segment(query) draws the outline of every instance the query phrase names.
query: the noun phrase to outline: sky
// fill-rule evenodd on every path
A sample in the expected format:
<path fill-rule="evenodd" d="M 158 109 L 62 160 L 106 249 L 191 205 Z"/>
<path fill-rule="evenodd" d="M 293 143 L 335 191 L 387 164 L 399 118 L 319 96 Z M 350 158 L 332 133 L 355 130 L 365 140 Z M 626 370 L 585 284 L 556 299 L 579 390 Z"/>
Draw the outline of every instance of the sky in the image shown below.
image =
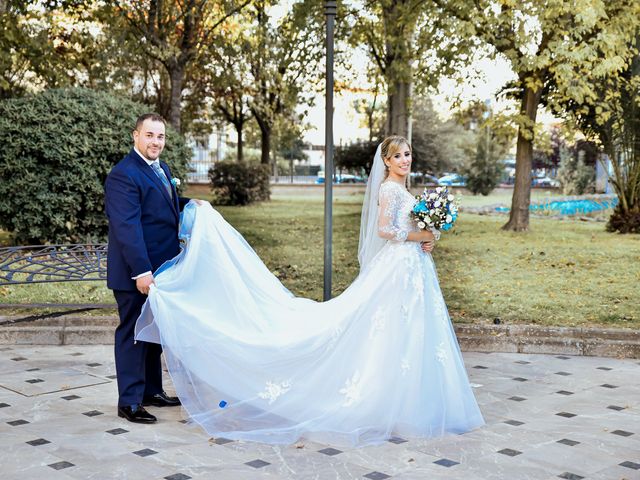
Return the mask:
<path fill-rule="evenodd" d="M 451 116 L 453 102 L 456 97 L 460 98 L 464 105 L 474 100 L 490 101 L 493 109 L 498 112 L 515 108 L 514 101 L 498 100 L 495 96 L 504 85 L 515 77 L 507 61 L 503 59 L 478 58 L 460 75 L 466 80 L 461 86 L 453 79 L 442 79 L 437 90 L 431 97 L 435 108 L 441 119 L 445 120 Z M 358 95 L 348 92 L 334 95 L 334 143 L 338 145 L 368 138 L 368 131 L 360 125 L 363 117 L 353 109 L 353 102 Z M 306 119 L 312 127 L 304 134 L 305 141 L 317 145 L 324 145 L 325 105 L 324 96 L 318 96 Z M 353 54 L 353 63 L 355 72 L 366 72 L 366 55 Z M 541 108 L 538 113 L 538 122 L 548 126 L 559 121 Z M 340 72 L 336 71 L 336 82 L 340 81 Z M 476 70 L 480 75 L 475 75 Z"/>

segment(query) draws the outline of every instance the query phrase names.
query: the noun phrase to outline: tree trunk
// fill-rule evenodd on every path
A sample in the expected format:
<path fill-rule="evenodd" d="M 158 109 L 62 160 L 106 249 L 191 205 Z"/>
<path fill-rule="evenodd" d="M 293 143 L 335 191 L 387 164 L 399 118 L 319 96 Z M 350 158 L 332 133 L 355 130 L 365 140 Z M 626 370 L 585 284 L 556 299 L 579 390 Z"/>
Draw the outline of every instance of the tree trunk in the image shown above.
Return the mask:
<path fill-rule="evenodd" d="M 267 165 L 270 163 L 270 149 L 271 133 L 271 129 L 266 126 L 260 127 L 261 131 L 261 163 Z"/>
<path fill-rule="evenodd" d="M 509 220 L 502 228 L 503 230 L 520 231 L 527 231 L 529 227 L 529 215 L 531 184 L 531 174 L 533 151 L 533 131 L 528 135 L 523 130 L 522 124 L 518 130 L 516 157 L 516 175 Z M 526 127 L 533 130 L 536 120 L 538 106 L 542 92 L 541 89 L 534 91 L 528 87 L 524 87 L 522 101 L 520 110 L 520 114 L 525 116 L 531 123 Z"/>
<path fill-rule="evenodd" d="M 387 118 L 385 135 L 399 135 L 408 139 L 410 115 L 409 114 L 409 105 L 411 86 L 410 82 L 398 81 L 388 84 L 388 105 Z"/>
<path fill-rule="evenodd" d="M 237 160 L 240 164 L 244 161 L 243 150 L 243 122 L 239 122 L 239 123 L 235 125 L 237 133 L 238 138 L 237 145 Z"/>
<path fill-rule="evenodd" d="M 172 67 L 169 72 L 170 80 L 171 84 L 170 101 L 168 117 L 168 122 L 179 132 L 181 132 L 181 105 L 183 86 L 185 74 L 185 67 L 179 64 Z"/>

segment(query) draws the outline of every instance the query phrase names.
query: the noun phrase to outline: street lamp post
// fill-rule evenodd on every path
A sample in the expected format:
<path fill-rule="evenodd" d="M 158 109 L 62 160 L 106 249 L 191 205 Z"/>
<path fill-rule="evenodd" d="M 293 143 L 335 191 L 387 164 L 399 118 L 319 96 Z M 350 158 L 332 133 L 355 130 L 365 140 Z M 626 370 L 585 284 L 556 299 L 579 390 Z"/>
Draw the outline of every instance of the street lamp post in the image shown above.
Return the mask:
<path fill-rule="evenodd" d="M 326 32 L 326 78 L 325 135 L 325 184 L 324 225 L 324 279 L 323 298 L 325 302 L 331 298 L 332 272 L 332 189 L 334 172 L 333 163 L 334 148 L 333 143 L 333 100 L 334 80 L 333 76 L 334 64 L 334 25 L 337 7 L 337 0 L 325 0 Z"/>

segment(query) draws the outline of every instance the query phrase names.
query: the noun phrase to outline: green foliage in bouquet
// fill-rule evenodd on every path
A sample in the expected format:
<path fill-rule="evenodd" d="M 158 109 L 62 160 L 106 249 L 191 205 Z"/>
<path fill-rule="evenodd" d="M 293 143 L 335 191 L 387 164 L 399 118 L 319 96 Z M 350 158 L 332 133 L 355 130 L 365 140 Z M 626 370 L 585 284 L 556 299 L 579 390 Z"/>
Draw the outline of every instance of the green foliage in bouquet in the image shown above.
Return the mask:
<path fill-rule="evenodd" d="M 0 228 L 12 232 L 17 244 L 29 244 L 101 241 L 107 237 L 107 222 L 104 212 L 104 182 L 111 167 L 124 157 L 133 145 L 132 134 L 137 116 L 150 110 L 147 106 L 106 93 L 83 89 L 54 89 L 36 95 L 0 101 Z M 184 178 L 190 153 L 182 137 L 168 126 L 166 147 L 161 158 L 170 165 L 174 177 Z"/>
<path fill-rule="evenodd" d="M 269 184 L 270 170 L 269 165 L 225 162 L 219 162 L 209 172 L 212 189 L 214 196 L 213 203 L 220 205 L 246 205 L 254 202 L 270 200 L 270 189 Z"/>

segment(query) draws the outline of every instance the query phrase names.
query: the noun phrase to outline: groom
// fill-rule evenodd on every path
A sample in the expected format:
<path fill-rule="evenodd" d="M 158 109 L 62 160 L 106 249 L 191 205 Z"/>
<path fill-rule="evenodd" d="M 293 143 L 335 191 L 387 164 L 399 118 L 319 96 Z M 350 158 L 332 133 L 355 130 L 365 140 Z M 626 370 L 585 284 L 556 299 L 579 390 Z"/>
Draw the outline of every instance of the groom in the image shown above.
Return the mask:
<path fill-rule="evenodd" d="M 153 273 L 161 264 L 179 254 L 178 228 L 180 212 L 190 199 L 178 197 L 167 165 L 158 160 L 165 146 L 165 120 L 157 114 L 147 113 L 138 118 L 133 132 L 134 148 L 110 171 L 105 184 L 105 205 L 109 226 L 107 276 L 107 287 L 112 289 L 118 306 L 120 322 L 115 332 L 115 360 L 119 395 L 117 415 L 135 423 L 156 423 L 156 417 L 145 410 L 144 406 L 177 406 L 181 404 L 177 397 L 169 397 L 162 388 L 161 345 L 134 341 L 134 326 L 154 280 Z"/>

